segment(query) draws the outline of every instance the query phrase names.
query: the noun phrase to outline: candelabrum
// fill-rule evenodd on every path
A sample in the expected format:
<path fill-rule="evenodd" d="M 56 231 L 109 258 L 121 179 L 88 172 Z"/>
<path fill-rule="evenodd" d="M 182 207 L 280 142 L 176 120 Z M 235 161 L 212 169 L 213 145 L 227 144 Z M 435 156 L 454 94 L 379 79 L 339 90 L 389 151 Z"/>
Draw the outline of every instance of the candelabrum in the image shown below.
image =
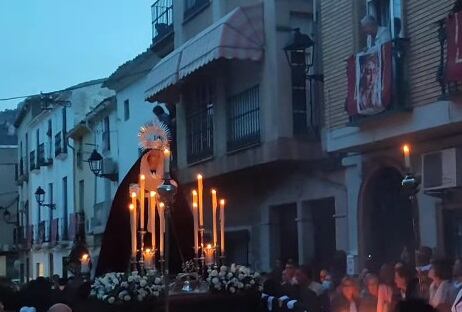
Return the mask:
<path fill-rule="evenodd" d="M 169 297 L 169 268 L 170 246 L 170 231 L 171 211 L 174 201 L 177 190 L 177 186 L 173 184 L 173 181 L 167 172 L 164 178 L 164 182 L 158 187 L 157 192 L 159 195 L 161 202 L 163 202 L 165 206 L 165 238 L 164 245 L 165 243 L 164 255 L 161 255 L 160 264 L 161 262 L 161 271 L 164 277 L 165 301 L 165 311 L 168 312 L 169 310 L 168 295 Z"/>
<path fill-rule="evenodd" d="M 412 222 L 414 238 L 414 245 L 412 250 L 415 251 L 420 247 L 420 242 L 419 217 L 417 197 L 416 196 L 420 189 L 420 184 L 421 180 L 419 176 L 415 176 L 412 172 L 408 172 L 404 178 L 401 183 L 403 191 L 408 197 L 410 201 L 412 210 Z M 414 251 L 411 255 L 412 259 L 412 262 L 415 262 L 415 256 Z"/>

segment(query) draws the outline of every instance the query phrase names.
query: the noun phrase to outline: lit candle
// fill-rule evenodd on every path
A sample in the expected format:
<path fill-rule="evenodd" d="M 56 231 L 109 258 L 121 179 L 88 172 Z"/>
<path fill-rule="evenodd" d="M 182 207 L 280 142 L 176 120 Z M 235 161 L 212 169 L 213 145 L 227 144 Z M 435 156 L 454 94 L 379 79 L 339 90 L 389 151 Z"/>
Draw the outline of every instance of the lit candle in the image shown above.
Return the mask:
<path fill-rule="evenodd" d="M 159 221 L 160 229 L 159 247 L 160 253 L 160 257 L 163 258 L 164 256 L 164 244 L 165 224 L 165 218 L 164 214 L 165 210 L 165 206 L 163 202 L 160 202 L 159 205 L 158 209 L 159 213 L 159 217 L 160 223 Z"/>
<path fill-rule="evenodd" d="M 404 144 L 402 150 L 403 150 L 405 165 L 406 169 L 410 169 L 411 168 L 410 157 L 410 146 L 406 144 Z"/>
<path fill-rule="evenodd" d="M 198 195 L 199 219 L 199 224 L 200 228 L 202 228 L 204 224 L 203 211 L 203 178 L 201 174 L 198 174 L 197 177 L 198 191 Z"/>
<path fill-rule="evenodd" d="M 145 177 L 142 173 L 140 176 L 140 199 L 139 197 L 140 203 L 140 229 L 143 230 L 144 230 L 145 224 L 144 219 L 145 215 L 144 211 L 145 205 Z"/>
<path fill-rule="evenodd" d="M 155 238 L 156 228 L 155 229 L 156 223 L 155 225 L 156 219 L 156 192 L 152 191 L 150 192 L 149 211 L 149 232 L 151 232 L 151 244 L 153 252 L 155 252 L 156 248 L 156 242 Z"/>
<path fill-rule="evenodd" d="M 88 254 L 83 254 L 82 258 L 81 259 L 81 273 L 86 274 L 88 274 L 90 272 L 90 268 L 89 264 L 90 262 L 90 258 Z"/>
<path fill-rule="evenodd" d="M 225 205 L 225 201 L 226 200 L 222 199 L 220 201 L 220 232 L 221 242 L 220 246 L 221 248 L 221 256 L 224 256 L 225 252 L 225 226 L 224 228 L 225 220 L 224 209 Z"/>
<path fill-rule="evenodd" d="M 198 235 L 198 214 L 197 210 L 198 210 L 197 202 L 193 203 L 193 210 L 194 228 L 194 249 L 196 258 L 200 257 L 199 256 L 199 252 Z"/>
<path fill-rule="evenodd" d="M 132 258 L 136 258 L 136 246 L 137 242 L 136 231 L 136 210 L 135 205 L 131 204 L 129 205 L 130 215 L 131 237 L 131 254 Z M 136 200 L 136 192 L 135 194 L 135 202 Z"/>
<path fill-rule="evenodd" d="M 169 175 L 170 167 L 170 161 L 171 153 L 169 149 L 167 148 L 165 148 L 163 152 L 164 154 L 164 176 L 168 176 Z"/>
<path fill-rule="evenodd" d="M 197 206 L 198 202 L 198 195 L 196 190 L 193 190 L 192 193 L 192 198 L 193 204 L 196 204 Z"/>
<path fill-rule="evenodd" d="M 212 211 L 213 215 L 212 219 L 213 223 L 213 247 L 217 248 L 216 247 L 218 242 L 217 237 L 217 205 L 218 207 L 217 200 L 217 193 L 215 189 L 213 189 L 211 190 L 212 196 Z"/>
<path fill-rule="evenodd" d="M 207 244 L 205 250 L 204 248 L 205 260 L 205 264 L 209 266 L 214 264 L 214 250 L 211 244 Z"/>
<path fill-rule="evenodd" d="M 148 269 L 152 269 L 154 266 L 154 253 L 152 249 L 148 248 L 147 248 L 144 253 L 144 259 L 145 265 Z"/>

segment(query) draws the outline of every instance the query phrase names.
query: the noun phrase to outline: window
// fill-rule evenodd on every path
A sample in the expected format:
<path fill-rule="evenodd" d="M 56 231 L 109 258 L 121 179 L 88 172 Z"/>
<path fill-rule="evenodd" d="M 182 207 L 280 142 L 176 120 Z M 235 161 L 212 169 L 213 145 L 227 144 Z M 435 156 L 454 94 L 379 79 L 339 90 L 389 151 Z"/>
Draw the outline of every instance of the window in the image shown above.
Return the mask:
<path fill-rule="evenodd" d="M 50 204 L 53 203 L 54 203 L 53 194 L 53 183 L 49 183 L 48 186 L 48 199 Z M 49 213 L 49 217 L 50 223 L 53 218 L 53 209 L 48 209 Z"/>
<path fill-rule="evenodd" d="M 104 119 L 103 124 L 102 143 L 103 141 L 103 151 L 110 151 L 110 131 L 109 116 L 106 116 Z"/>
<path fill-rule="evenodd" d="M 129 105 L 129 101 L 128 99 L 124 101 L 124 121 L 127 121 L 130 117 Z"/>
<path fill-rule="evenodd" d="M 210 83 L 203 83 L 195 86 L 192 90 L 189 95 L 188 103 L 186 104 L 187 110 L 186 116 L 187 138 L 187 159 L 189 163 L 193 163 L 209 157 L 213 155 L 213 120 L 214 112 L 215 90 L 215 86 Z"/>
<path fill-rule="evenodd" d="M 62 145 L 62 152 L 65 153 L 67 152 L 67 114 L 66 107 L 63 107 L 62 114 L 62 140 L 63 144 Z"/>
<path fill-rule="evenodd" d="M 52 159 L 52 139 L 52 119 L 48 120 L 47 138 L 47 156 L 45 156 L 49 159 Z"/>
<path fill-rule="evenodd" d="M 401 38 L 405 36 L 404 31 L 403 10 L 403 5 L 402 0 L 367 0 L 367 10 L 368 14 L 374 16 L 380 26 L 388 28 L 393 38 Z"/>
<path fill-rule="evenodd" d="M 199 13 L 209 5 L 210 1 L 211 0 L 184 0 L 184 19 L 186 20 L 193 17 L 194 16 Z"/>
<path fill-rule="evenodd" d="M 62 235 L 61 237 L 64 239 L 67 239 L 68 235 L 67 231 L 68 227 L 68 198 L 67 181 L 67 177 L 63 177 L 62 182 L 62 200 L 63 210 Z"/>
<path fill-rule="evenodd" d="M 84 180 L 80 180 L 79 183 L 79 209 L 82 213 L 84 210 L 85 196 L 84 189 L 85 185 L 84 184 Z"/>
<path fill-rule="evenodd" d="M 259 112 L 260 110 L 259 87 L 258 85 L 229 98 L 227 102 L 227 146 L 229 151 L 259 143 L 260 139 L 260 129 Z"/>

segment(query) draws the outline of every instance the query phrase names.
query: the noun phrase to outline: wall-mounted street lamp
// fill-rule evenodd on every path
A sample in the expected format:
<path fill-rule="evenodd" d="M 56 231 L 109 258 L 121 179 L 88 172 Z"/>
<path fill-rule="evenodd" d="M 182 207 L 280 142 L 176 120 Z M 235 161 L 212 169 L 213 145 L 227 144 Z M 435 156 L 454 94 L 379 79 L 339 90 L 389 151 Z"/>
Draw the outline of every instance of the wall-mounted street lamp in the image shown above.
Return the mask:
<path fill-rule="evenodd" d="M 87 161 L 91 170 L 95 176 L 99 177 L 106 178 L 112 181 L 117 181 L 118 179 L 118 175 L 117 173 L 113 173 L 107 174 L 102 173 L 103 167 L 103 159 L 102 155 L 98 153 L 96 149 L 94 149 Z"/>
<path fill-rule="evenodd" d="M 40 207 L 45 206 L 43 207 L 47 207 L 51 209 L 55 209 L 56 207 L 57 206 L 53 203 L 44 203 L 45 193 L 45 191 L 39 186 L 36 190 L 34 194 L 35 194 L 36 201 L 39 206 Z"/>
<path fill-rule="evenodd" d="M 294 31 L 293 36 L 284 48 L 285 54 L 290 67 L 292 68 L 302 66 L 304 69 L 305 79 L 324 82 L 323 81 L 324 78 L 322 74 L 309 74 L 311 68 L 314 64 L 315 43 L 308 34 L 301 33 L 299 27 L 292 30 Z"/>

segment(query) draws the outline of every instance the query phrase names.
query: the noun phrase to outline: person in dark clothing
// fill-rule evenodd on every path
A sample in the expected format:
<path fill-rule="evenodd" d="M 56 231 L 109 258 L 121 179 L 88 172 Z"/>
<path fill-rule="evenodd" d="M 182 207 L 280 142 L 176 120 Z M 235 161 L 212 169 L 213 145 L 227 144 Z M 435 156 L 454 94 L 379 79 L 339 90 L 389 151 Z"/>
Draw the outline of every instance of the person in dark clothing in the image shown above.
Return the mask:
<path fill-rule="evenodd" d="M 415 276 L 415 274 L 411 267 L 404 265 L 402 265 L 395 268 L 395 284 L 399 291 L 398 299 L 394 302 L 399 302 L 404 300 L 419 299 L 421 298 L 418 280 Z"/>
<path fill-rule="evenodd" d="M 427 304 L 424 300 L 412 299 L 414 300 L 407 300 L 399 302 L 396 308 L 396 312 L 436 312 L 436 308 L 435 310 L 431 305 Z"/>
<path fill-rule="evenodd" d="M 279 262 L 278 262 L 276 266 L 272 272 L 268 275 L 268 277 L 263 284 L 263 292 L 269 295 L 279 297 L 283 295 L 281 286 L 282 280 L 282 268 Z"/>
<path fill-rule="evenodd" d="M 317 312 L 321 311 L 320 306 L 320 301 L 318 297 L 314 291 L 310 287 L 312 273 L 310 268 L 306 266 L 303 266 L 297 269 L 296 269 L 294 277 L 294 282 L 298 289 L 298 299 L 305 310 L 312 312 Z"/>

